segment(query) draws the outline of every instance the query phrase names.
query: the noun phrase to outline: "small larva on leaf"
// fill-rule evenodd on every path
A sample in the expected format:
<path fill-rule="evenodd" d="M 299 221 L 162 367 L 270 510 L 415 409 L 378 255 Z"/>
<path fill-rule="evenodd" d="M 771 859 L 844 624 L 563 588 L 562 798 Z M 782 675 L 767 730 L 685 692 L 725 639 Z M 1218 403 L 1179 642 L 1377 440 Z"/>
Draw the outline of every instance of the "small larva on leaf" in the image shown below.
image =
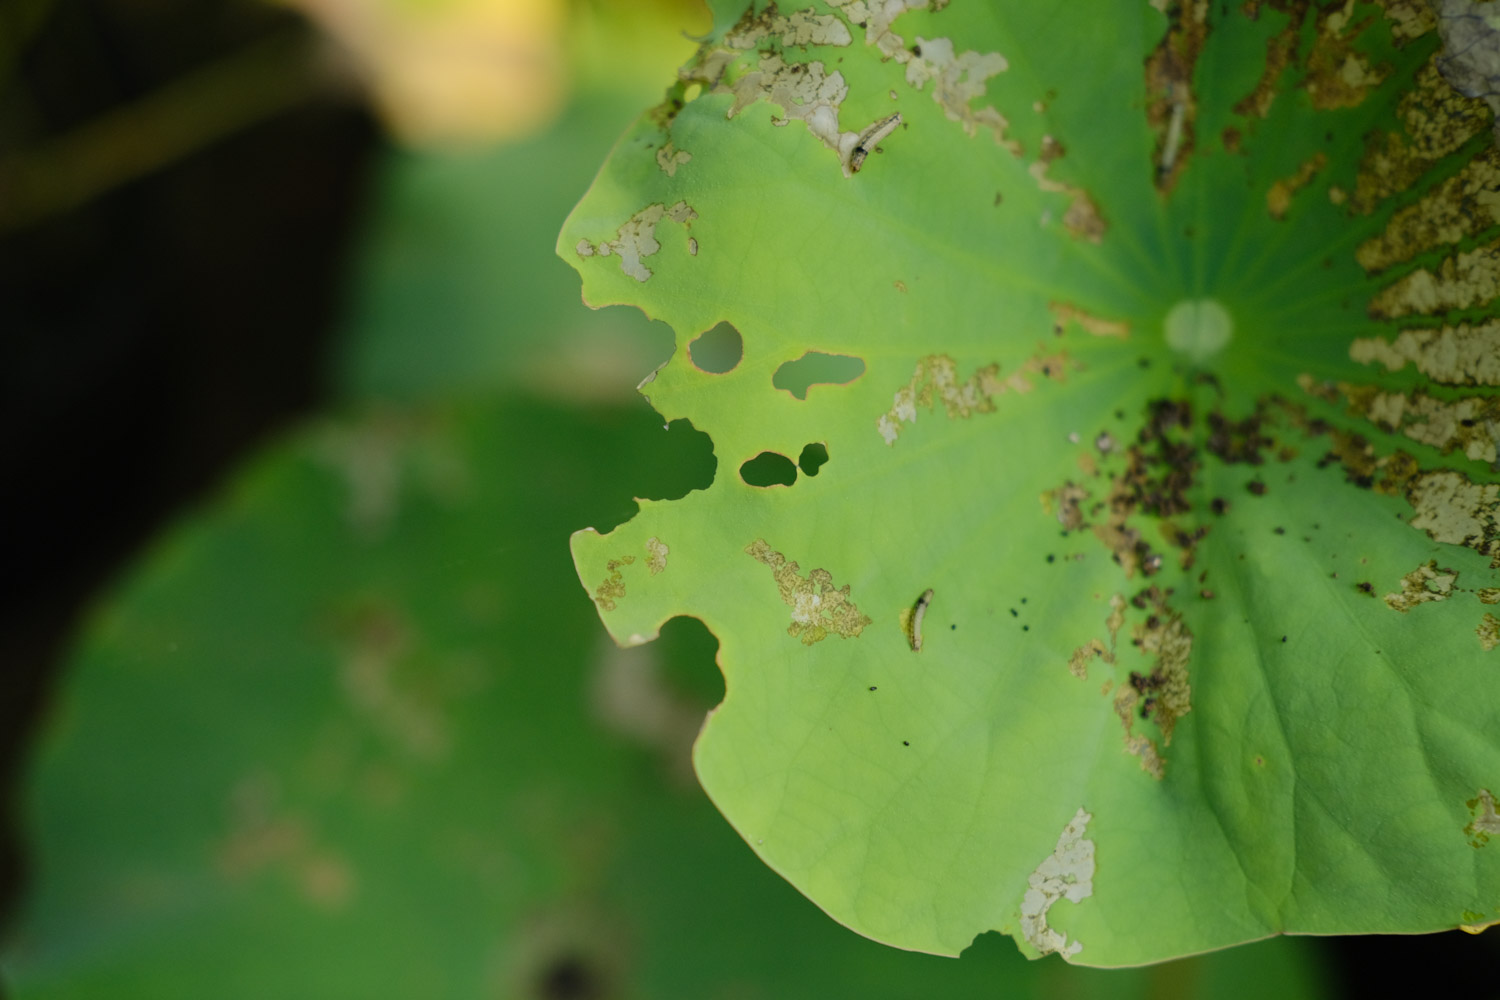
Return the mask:
<path fill-rule="evenodd" d="M 932 600 L 934 592 L 930 587 L 917 600 L 911 619 L 910 643 L 913 652 L 919 652 L 922 647 L 922 624 L 926 611 Z"/>

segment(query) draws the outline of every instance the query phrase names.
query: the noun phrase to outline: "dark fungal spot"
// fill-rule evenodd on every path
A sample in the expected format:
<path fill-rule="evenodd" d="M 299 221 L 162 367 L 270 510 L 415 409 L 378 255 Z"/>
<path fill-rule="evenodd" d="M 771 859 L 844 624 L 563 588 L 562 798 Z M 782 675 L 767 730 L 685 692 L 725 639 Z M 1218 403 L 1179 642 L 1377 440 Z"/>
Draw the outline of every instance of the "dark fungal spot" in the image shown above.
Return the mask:
<path fill-rule="evenodd" d="M 1280 535 L 1285 535 L 1285 528 L 1280 526 L 1273 528 L 1273 533 Z"/>
<path fill-rule="evenodd" d="M 1355 584 L 1356 589 L 1367 596 L 1374 597 L 1374 588 L 1372 583 L 1366 581 L 1362 581 Z"/>
<path fill-rule="evenodd" d="M 871 685 L 868 690 L 872 692 L 877 690 L 877 686 Z"/>
<path fill-rule="evenodd" d="M 1221 516 L 1228 510 L 1229 504 L 1227 500 L 1222 497 L 1216 497 L 1211 500 L 1210 507 L 1211 511 L 1216 515 Z"/>
<path fill-rule="evenodd" d="M 1254 479 L 1247 483 L 1246 488 L 1252 495 L 1258 496 L 1262 496 L 1266 494 L 1267 488 L 1264 482 L 1258 479 Z"/>
<path fill-rule="evenodd" d="M 1288 637 L 1285 635 L 1283 635 L 1280 640 L 1282 643 L 1286 643 L 1288 641 Z"/>
<path fill-rule="evenodd" d="M 903 746 L 907 746 L 908 747 L 910 746 L 910 742 L 905 740 L 903 740 Z"/>

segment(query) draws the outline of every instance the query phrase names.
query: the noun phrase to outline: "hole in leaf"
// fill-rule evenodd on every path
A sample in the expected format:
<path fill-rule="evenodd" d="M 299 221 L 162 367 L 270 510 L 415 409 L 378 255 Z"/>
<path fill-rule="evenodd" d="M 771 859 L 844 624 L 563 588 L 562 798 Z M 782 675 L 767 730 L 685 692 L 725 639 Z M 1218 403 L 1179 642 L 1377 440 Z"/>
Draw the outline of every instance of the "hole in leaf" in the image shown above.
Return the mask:
<path fill-rule="evenodd" d="M 665 430 L 666 440 L 644 451 L 639 477 L 633 492 L 644 500 L 679 500 L 693 490 L 709 488 L 714 480 L 717 464 L 712 440 L 708 434 L 698 430 L 686 418 L 670 421 Z"/>
<path fill-rule="evenodd" d="M 723 374 L 732 371 L 743 358 L 743 340 L 737 329 L 727 322 L 721 322 L 692 341 L 689 346 L 689 353 L 692 363 L 702 371 L 713 374 Z"/>
<path fill-rule="evenodd" d="M 676 616 L 662 625 L 658 642 L 654 643 L 666 684 L 673 693 L 684 697 L 706 710 L 722 702 L 725 692 L 723 677 L 717 665 L 718 639 L 700 619 L 688 616 Z"/>
<path fill-rule="evenodd" d="M 789 486 L 794 484 L 797 474 L 797 466 L 786 456 L 773 452 L 764 452 L 741 465 L 740 471 L 741 479 L 749 485 L 758 487 Z"/>
<path fill-rule="evenodd" d="M 864 373 L 866 366 L 861 358 L 844 355 L 833 355 L 815 351 L 805 353 L 801 358 L 782 364 L 773 375 L 772 382 L 774 387 L 788 391 L 798 399 L 806 399 L 809 388 L 817 384 L 848 384 Z"/>
<path fill-rule="evenodd" d="M 814 442 L 805 446 L 797 463 L 803 473 L 808 476 L 816 476 L 821 467 L 829 461 L 828 451 L 824 443 Z"/>

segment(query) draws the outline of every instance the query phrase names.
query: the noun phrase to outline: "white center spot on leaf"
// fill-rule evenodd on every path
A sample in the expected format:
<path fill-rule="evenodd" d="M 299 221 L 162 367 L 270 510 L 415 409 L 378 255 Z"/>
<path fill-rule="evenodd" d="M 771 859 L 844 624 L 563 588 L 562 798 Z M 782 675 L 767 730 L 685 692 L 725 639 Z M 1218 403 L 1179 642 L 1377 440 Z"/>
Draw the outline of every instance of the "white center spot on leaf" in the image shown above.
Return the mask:
<path fill-rule="evenodd" d="M 1168 313 L 1164 323 L 1164 334 L 1167 345 L 1175 351 L 1185 355 L 1194 363 L 1201 363 L 1221 351 L 1233 338 L 1233 321 L 1228 311 L 1216 300 L 1204 298 L 1178 302 Z"/>
<path fill-rule="evenodd" d="M 1059 836 L 1054 852 L 1044 860 L 1028 878 L 1028 888 L 1020 906 L 1020 924 L 1024 939 L 1044 955 L 1056 952 L 1068 957 L 1077 954 L 1083 947 L 1079 941 L 1068 942 L 1065 934 L 1047 926 L 1046 916 L 1052 905 L 1061 898 L 1076 903 L 1092 895 L 1092 878 L 1095 870 L 1094 843 L 1082 837 L 1092 816 L 1081 806 Z"/>

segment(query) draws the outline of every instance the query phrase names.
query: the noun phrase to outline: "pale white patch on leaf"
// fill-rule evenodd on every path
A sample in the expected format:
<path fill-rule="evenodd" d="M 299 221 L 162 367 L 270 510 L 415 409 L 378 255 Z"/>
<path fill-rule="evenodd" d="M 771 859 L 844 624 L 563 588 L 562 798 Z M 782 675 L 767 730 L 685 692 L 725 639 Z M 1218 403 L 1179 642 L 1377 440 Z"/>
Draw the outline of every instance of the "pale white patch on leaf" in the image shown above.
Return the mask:
<path fill-rule="evenodd" d="M 1435 541 L 1466 546 L 1492 558 L 1491 566 L 1500 567 L 1500 484 L 1475 483 L 1458 471 L 1440 470 L 1417 476 L 1408 489 L 1407 498 L 1417 512 L 1409 523 L 1414 527 L 1424 531 Z"/>
<path fill-rule="evenodd" d="M 1414 329 L 1402 331 L 1392 343 L 1380 338 L 1354 339 L 1349 354 L 1353 360 L 1367 364 L 1378 361 L 1393 371 L 1411 362 L 1424 374 L 1438 382 L 1461 385 L 1500 385 L 1500 321 L 1493 320 L 1477 326 L 1462 324 L 1434 329 Z"/>
<path fill-rule="evenodd" d="M 646 539 L 645 546 L 647 554 L 646 564 L 651 574 L 655 575 L 663 571 L 667 565 L 667 558 L 670 550 L 668 546 L 661 542 L 659 538 L 654 536 Z"/>
<path fill-rule="evenodd" d="M 669 140 L 657 151 L 656 161 L 660 169 L 670 177 L 675 176 L 678 167 L 690 161 L 693 157 L 689 152 L 677 149 L 673 142 Z"/>
<path fill-rule="evenodd" d="M 1095 870 L 1094 843 L 1083 836 L 1092 815 L 1080 807 L 1060 835 L 1053 853 L 1043 861 L 1028 878 L 1028 887 L 1020 907 L 1020 923 L 1024 939 L 1043 954 L 1059 953 L 1066 957 L 1077 954 L 1084 947 L 1077 940 L 1069 942 L 1064 934 L 1048 926 L 1046 916 L 1052 905 L 1061 898 L 1076 903 L 1092 895 L 1092 880 Z"/>
<path fill-rule="evenodd" d="M 781 45 L 803 47 L 811 45 L 848 46 L 852 41 L 852 37 L 846 25 L 834 15 L 816 13 L 810 9 L 800 10 L 784 16 L 779 14 L 773 4 L 754 17 L 748 13 L 724 39 L 725 43 L 735 49 L 754 49 L 766 38 L 776 39 Z"/>
<path fill-rule="evenodd" d="M 928 0 L 829 0 L 830 6 L 840 9 L 851 23 L 864 25 L 866 34 L 866 44 L 874 46 L 886 57 L 902 60 L 910 55 L 901 36 L 891 31 L 891 24 L 906 11 L 929 8 Z M 946 5 L 946 0 L 937 0 L 930 5 L 932 9 L 939 10 Z"/>
<path fill-rule="evenodd" d="M 1420 604 L 1446 600 L 1453 594 L 1458 575 L 1454 570 L 1438 567 L 1435 560 L 1431 560 L 1402 577 L 1400 593 L 1385 594 L 1384 600 L 1388 607 L 1403 613 Z"/>
<path fill-rule="evenodd" d="M 653 274 L 643 263 L 644 258 L 657 254 L 661 246 L 655 235 L 657 226 L 663 219 L 685 225 L 697 217 L 697 212 L 680 200 L 669 208 L 660 203 L 650 205 L 635 214 L 620 227 L 614 239 L 591 243 L 587 240 L 580 240 L 574 250 L 581 257 L 614 255 L 620 258 L 622 271 L 640 282 L 646 282 Z"/>
<path fill-rule="evenodd" d="M 917 37 L 919 55 L 910 56 L 906 72 L 906 83 L 921 91 L 929 81 L 933 83 L 933 100 L 941 106 L 949 119 L 960 123 L 971 137 L 982 127 L 990 129 L 998 142 L 1019 153 L 1019 145 L 1004 140 L 1009 121 L 991 105 L 977 109 L 971 108 L 971 101 L 985 94 L 987 80 L 1008 68 L 1008 61 L 999 52 L 981 53 L 972 50 L 956 53 L 951 39 L 927 39 Z"/>

